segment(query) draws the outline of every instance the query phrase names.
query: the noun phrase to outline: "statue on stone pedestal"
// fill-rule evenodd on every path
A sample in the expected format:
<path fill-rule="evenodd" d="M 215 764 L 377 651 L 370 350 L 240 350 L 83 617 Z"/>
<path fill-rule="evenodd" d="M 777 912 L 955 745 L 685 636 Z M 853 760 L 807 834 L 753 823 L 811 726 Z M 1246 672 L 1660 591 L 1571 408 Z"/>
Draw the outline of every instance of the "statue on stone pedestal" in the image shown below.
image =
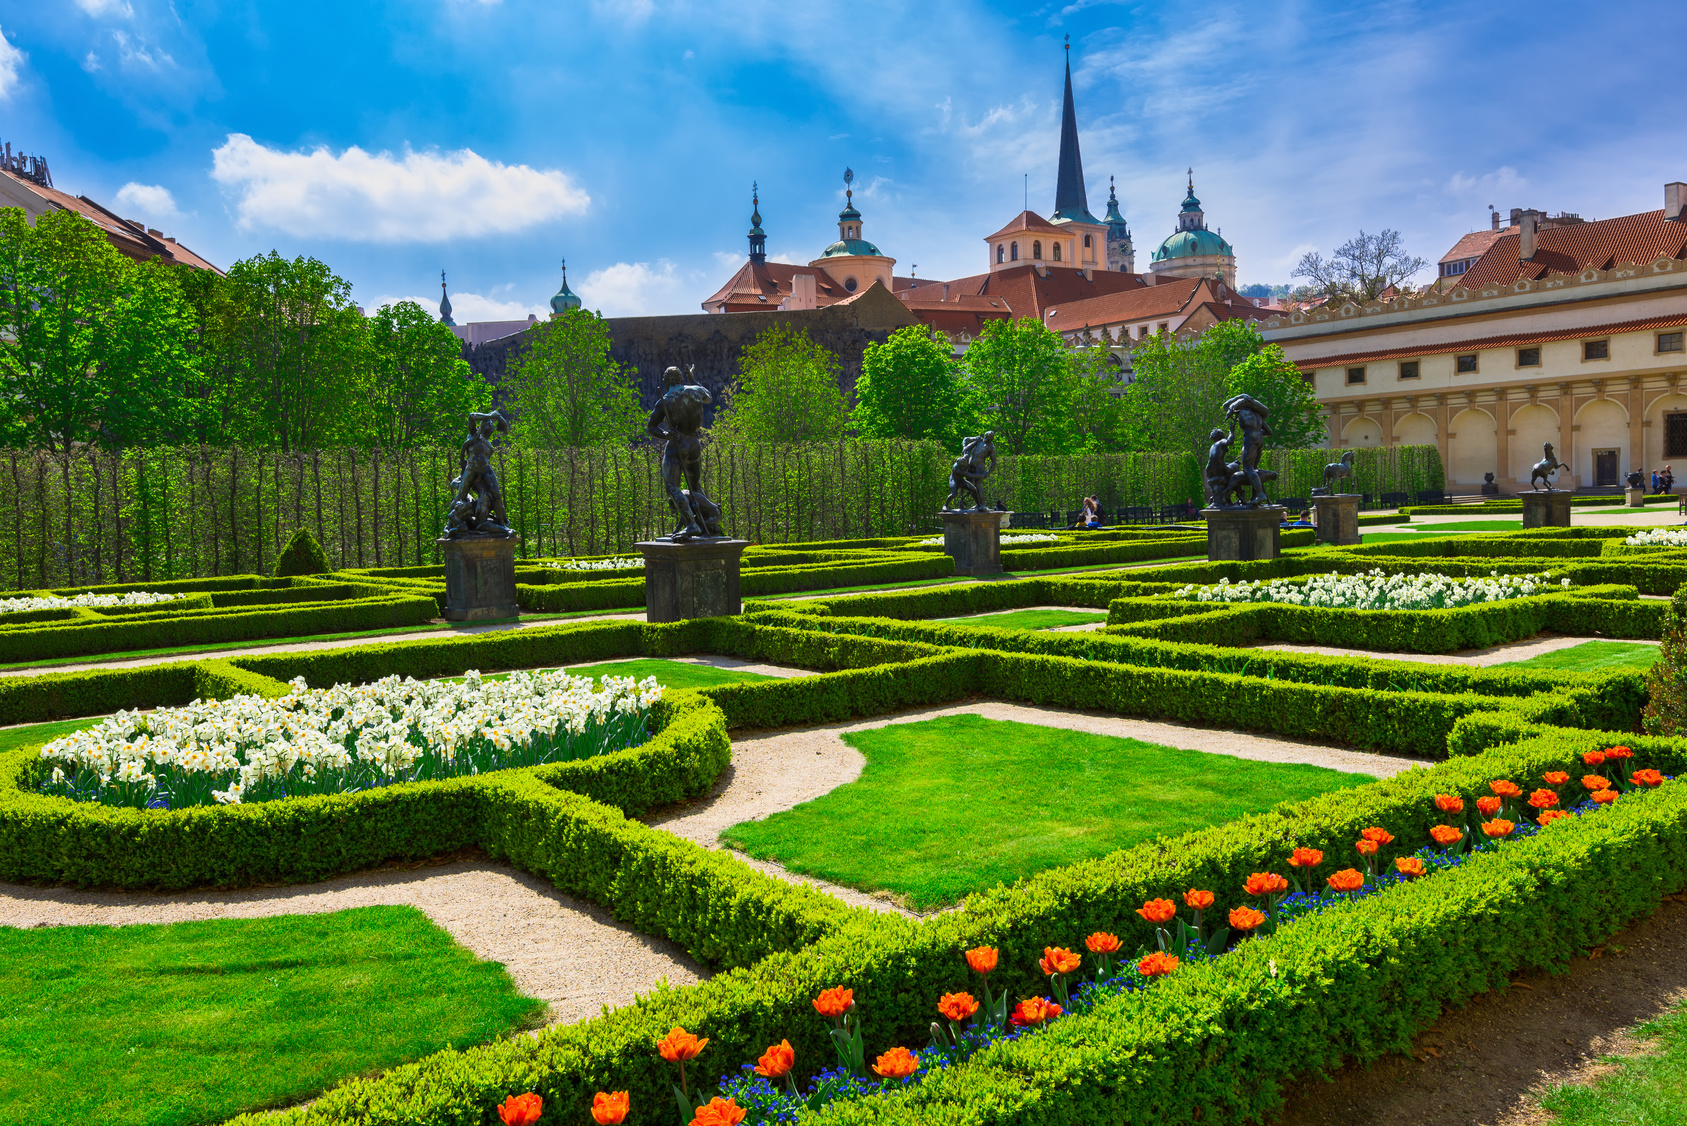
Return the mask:
<path fill-rule="evenodd" d="M 451 483 L 453 496 L 444 530 L 445 539 L 455 539 L 473 536 L 510 537 L 501 490 L 491 459 L 493 448 L 491 441 L 494 431 L 507 434 L 509 426 L 508 418 L 498 411 L 470 414 L 468 435 L 461 447 L 460 472 Z"/>
<path fill-rule="evenodd" d="M 945 511 L 967 511 L 952 507 L 958 495 L 965 494 L 972 498 L 971 510 L 985 510 L 979 484 L 994 472 L 997 458 L 992 431 L 979 436 L 965 438 L 960 456 L 953 462 L 949 480 L 950 491 L 943 507 Z"/>
<path fill-rule="evenodd" d="M 1544 442 L 1543 446 L 1544 458 L 1534 465 L 1531 474 L 1531 487 L 1538 492 L 1540 483 L 1545 483 L 1547 487 L 1546 491 L 1554 491 L 1551 479 L 1557 470 L 1569 468 L 1564 463 L 1557 461 L 1552 442 Z"/>
<path fill-rule="evenodd" d="M 666 390 L 647 420 L 646 433 L 666 441 L 661 463 L 665 487 L 679 525 L 666 539 L 676 543 L 698 538 L 722 538 L 720 508 L 700 490 L 701 445 L 699 436 L 704 410 L 713 399 L 707 388 L 685 382 L 685 377 L 678 367 L 668 367 L 664 374 Z M 682 478 L 688 487 L 681 488 Z"/>
<path fill-rule="evenodd" d="M 1277 478 L 1275 471 L 1258 469 L 1265 439 L 1272 432 L 1265 420 L 1270 409 L 1251 396 L 1244 394 L 1233 397 L 1224 404 L 1225 415 L 1230 422 L 1230 431 L 1215 427 L 1209 434 L 1210 445 L 1204 473 L 1207 504 L 1213 508 L 1255 507 L 1269 503 L 1264 484 Z M 1242 434 L 1243 448 L 1239 461 L 1228 461 L 1229 451 L 1239 427 Z M 1239 496 L 1244 486 L 1250 490 L 1250 499 L 1244 503 Z"/>

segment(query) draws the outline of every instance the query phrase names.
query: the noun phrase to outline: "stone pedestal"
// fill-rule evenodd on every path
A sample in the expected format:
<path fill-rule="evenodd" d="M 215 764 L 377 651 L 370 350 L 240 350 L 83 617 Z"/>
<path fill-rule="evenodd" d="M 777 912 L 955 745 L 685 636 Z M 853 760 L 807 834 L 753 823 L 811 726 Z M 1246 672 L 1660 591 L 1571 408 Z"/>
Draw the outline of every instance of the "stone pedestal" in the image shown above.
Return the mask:
<path fill-rule="evenodd" d="M 1551 527 L 1571 527 L 1571 491 L 1546 491 L 1526 490 L 1521 493 L 1522 505 L 1522 528 Z"/>
<path fill-rule="evenodd" d="M 940 512 L 944 530 L 944 550 L 955 562 L 956 575 L 976 576 L 1001 573 L 1000 548 L 1001 513 L 985 510 L 952 511 L 945 510 Z"/>
<path fill-rule="evenodd" d="M 1202 513 L 1207 522 L 1208 552 L 1209 561 L 1244 561 L 1274 559 L 1280 555 L 1280 529 L 1287 510 L 1281 506 L 1268 505 L 1255 508 L 1221 509 L 1207 508 Z"/>
<path fill-rule="evenodd" d="M 656 623 L 706 617 L 735 615 L 741 613 L 740 559 L 749 541 L 726 538 L 692 540 L 687 542 L 653 541 L 634 544 L 644 557 L 647 622 Z"/>
<path fill-rule="evenodd" d="M 1360 495 L 1354 494 L 1338 494 L 1312 498 L 1316 514 L 1317 542 L 1340 545 L 1354 545 L 1362 542 L 1357 523 Z"/>
<path fill-rule="evenodd" d="M 512 534 L 507 536 L 471 536 L 437 541 L 443 553 L 447 590 L 447 601 L 443 616 L 447 621 L 479 621 L 518 617 L 514 560 L 519 537 Z"/>
<path fill-rule="evenodd" d="M 1645 503 L 1646 492 L 1644 488 L 1638 488 L 1632 487 L 1626 489 L 1626 496 L 1627 506 L 1633 508 L 1643 508 Z"/>

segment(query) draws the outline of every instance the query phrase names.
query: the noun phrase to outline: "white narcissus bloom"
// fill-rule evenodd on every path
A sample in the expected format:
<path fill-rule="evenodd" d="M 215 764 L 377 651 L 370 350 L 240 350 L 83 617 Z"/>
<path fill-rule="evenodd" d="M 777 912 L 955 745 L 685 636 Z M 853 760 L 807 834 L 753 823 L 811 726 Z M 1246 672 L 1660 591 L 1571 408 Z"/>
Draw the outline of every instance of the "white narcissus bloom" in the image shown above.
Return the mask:
<path fill-rule="evenodd" d="M 1055 542 L 1059 540 L 1059 536 L 1053 534 L 1033 533 L 1001 535 L 999 539 L 999 545 L 1004 547 L 1017 546 L 1042 542 Z M 942 546 L 945 542 L 943 536 L 935 536 L 916 541 L 915 546 Z"/>
<path fill-rule="evenodd" d="M 1521 597 L 1542 591 L 1552 575 L 1545 573 L 1479 578 L 1456 578 L 1440 574 L 1388 575 L 1379 569 L 1355 575 L 1324 574 L 1289 580 L 1281 579 L 1231 583 L 1226 578 L 1211 586 L 1187 586 L 1162 597 L 1183 601 L 1239 603 L 1275 603 L 1343 609 L 1379 609 L 1400 610 L 1449 608 Z M 1572 583 L 1567 577 L 1560 582 L 1566 590 Z"/>
<path fill-rule="evenodd" d="M 69 597 L 56 596 L 28 597 L 0 599 L 0 614 L 51 609 L 80 608 L 96 609 L 116 607 L 147 606 L 179 600 L 184 596 L 177 594 L 136 591 L 119 594 L 82 594 Z"/>
<path fill-rule="evenodd" d="M 635 557 L 617 557 L 601 560 L 582 560 L 568 559 L 544 561 L 538 562 L 538 566 L 545 569 L 580 572 L 635 568 L 643 566 L 643 559 Z"/>
<path fill-rule="evenodd" d="M 1659 528 L 1643 531 L 1625 538 L 1625 544 L 1633 546 L 1652 546 L 1687 547 L 1687 528 Z"/>

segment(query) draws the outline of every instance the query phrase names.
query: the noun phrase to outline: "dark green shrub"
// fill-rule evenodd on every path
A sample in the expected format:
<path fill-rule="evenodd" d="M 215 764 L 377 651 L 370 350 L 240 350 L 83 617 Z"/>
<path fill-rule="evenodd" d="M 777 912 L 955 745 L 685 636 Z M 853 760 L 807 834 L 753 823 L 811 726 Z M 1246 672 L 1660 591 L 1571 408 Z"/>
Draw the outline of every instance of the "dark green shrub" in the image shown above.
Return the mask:
<path fill-rule="evenodd" d="M 1674 592 L 1663 619 L 1659 658 L 1647 674 L 1648 702 L 1643 710 L 1642 721 L 1647 733 L 1657 735 L 1673 735 L 1687 733 L 1687 585 Z"/>
<path fill-rule="evenodd" d="M 333 570 L 322 547 L 308 529 L 301 528 L 296 530 L 277 556 L 272 571 L 275 576 L 312 575 L 326 573 Z"/>

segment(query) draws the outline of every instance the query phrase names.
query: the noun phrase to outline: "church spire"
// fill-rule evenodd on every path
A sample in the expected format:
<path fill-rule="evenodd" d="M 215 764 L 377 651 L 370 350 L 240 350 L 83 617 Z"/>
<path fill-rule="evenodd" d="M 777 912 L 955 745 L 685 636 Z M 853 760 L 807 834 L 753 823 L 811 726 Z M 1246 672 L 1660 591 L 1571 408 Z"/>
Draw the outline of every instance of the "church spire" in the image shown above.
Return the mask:
<path fill-rule="evenodd" d="M 455 323 L 452 317 L 452 307 L 446 289 L 446 273 L 442 268 L 441 278 L 442 297 L 439 308 L 441 323 L 447 326 L 454 327 Z"/>
<path fill-rule="evenodd" d="M 1068 34 L 1065 45 L 1066 54 L 1064 100 L 1063 105 L 1055 208 L 1052 219 L 1094 223 L 1099 222 L 1088 210 L 1080 152 L 1070 69 L 1070 43 Z"/>
<path fill-rule="evenodd" d="M 759 213 L 759 185 L 753 181 L 752 190 L 752 198 L 753 206 L 751 219 L 752 226 L 748 234 L 749 246 L 749 262 L 757 264 L 764 263 L 766 259 L 765 250 L 765 233 L 761 226 L 762 219 Z"/>

